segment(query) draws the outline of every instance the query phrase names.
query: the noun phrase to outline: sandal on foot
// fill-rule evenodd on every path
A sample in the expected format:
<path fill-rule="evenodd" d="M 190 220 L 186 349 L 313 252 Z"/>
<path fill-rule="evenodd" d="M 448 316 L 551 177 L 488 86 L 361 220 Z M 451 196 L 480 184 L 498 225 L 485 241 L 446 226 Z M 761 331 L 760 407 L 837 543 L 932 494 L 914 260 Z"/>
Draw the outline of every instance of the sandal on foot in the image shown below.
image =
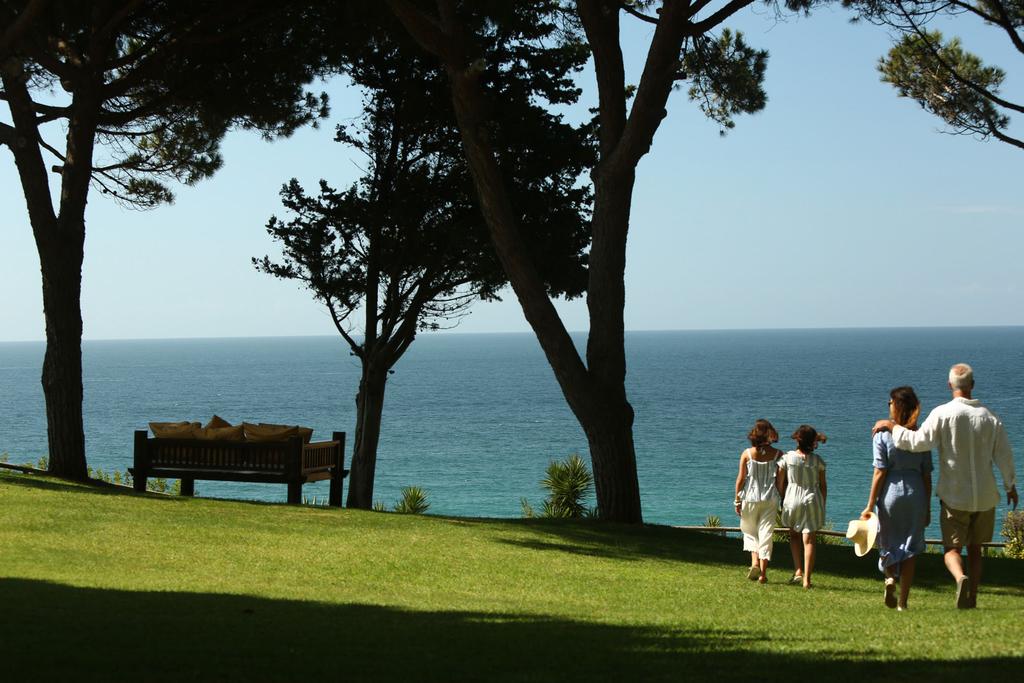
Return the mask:
<path fill-rule="evenodd" d="M 897 607 L 896 584 L 895 579 L 890 577 L 890 578 L 885 579 L 884 586 L 884 602 L 886 607 L 892 609 Z"/>
<path fill-rule="evenodd" d="M 789 579 L 787 583 L 790 585 L 795 585 L 802 584 L 802 575 L 795 575 Z"/>
<path fill-rule="evenodd" d="M 760 576 L 760 568 L 756 566 L 752 565 L 748 571 L 747 578 L 752 581 L 756 581 Z"/>

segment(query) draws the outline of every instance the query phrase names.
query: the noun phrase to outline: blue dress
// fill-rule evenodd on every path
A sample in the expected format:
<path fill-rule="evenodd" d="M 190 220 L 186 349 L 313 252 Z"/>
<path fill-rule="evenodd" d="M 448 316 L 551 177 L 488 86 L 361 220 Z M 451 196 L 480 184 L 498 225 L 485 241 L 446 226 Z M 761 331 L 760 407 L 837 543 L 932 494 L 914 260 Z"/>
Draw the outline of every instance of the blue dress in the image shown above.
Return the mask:
<path fill-rule="evenodd" d="M 879 520 L 878 542 L 880 551 L 879 570 L 894 566 L 898 576 L 898 564 L 925 551 L 925 525 L 929 503 L 924 484 L 924 475 L 933 471 L 931 452 L 914 453 L 895 448 L 890 432 L 879 432 L 873 437 L 874 467 L 886 471 L 886 477 L 877 502 L 877 512 Z"/>

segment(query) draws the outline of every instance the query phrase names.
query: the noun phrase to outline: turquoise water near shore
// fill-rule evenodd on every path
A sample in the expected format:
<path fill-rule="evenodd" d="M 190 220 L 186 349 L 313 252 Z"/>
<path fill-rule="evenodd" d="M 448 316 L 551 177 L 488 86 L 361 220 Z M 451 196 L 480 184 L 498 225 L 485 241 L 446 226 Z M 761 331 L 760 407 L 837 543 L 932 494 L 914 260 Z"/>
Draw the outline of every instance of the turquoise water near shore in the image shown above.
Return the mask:
<path fill-rule="evenodd" d="M 757 417 L 769 418 L 785 437 L 801 422 L 812 424 L 830 438 L 819 451 L 828 464 L 829 492 L 827 516 L 840 529 L 864 507 L 871 475 L 870 425 L 887 412 L 888 389 L 899 384 L 914 385 L 927 410 L 949 399 L 944 377 L 951 363 L 963 361 L 973 364 L 978 382 L 976 395 L 1007 424 L 1020 478 L 1024 459 L 1024 328 L 981 328 L 635 332 L 627 333 L 629 395 L 636 411 L 635 437 L 645 520 L 658 523 L 696 524 L 717 513 L 725 524 L 735 523 L 731 503 L 737 463 L 747 430 Z M 577 452 L 587 455 L 586 439 L 566 404 L 534 337 L 528 334 L 422 334 L 389 380 L 374 497 L 390 505 L 406 484 L 427 488 L 433 514 L 519 517 L 522 496 L 537 504 L 544 496 L 539 484 L 546 462 Z M 85 426 L 89 463 L 94 468 L 125 470 L 131 464 L 132 432 L 150 421 L 207 420 L 214 412 L 229 420 L 298 423 L 315 428 L 315 438 L 328 438 L 332 430 L 353 431 L 358 366 L 339 337 L 94 341 L 84 342 Z M 47 452 L 45 410 L 39 381 L 43 343 L 0 343 L 0 449 L 14 462 L 33 461 Z M 198 496 L 284 501 L 284 486 L 199 481 Z M 326 484 L 305 486 L 306 496 L 326 495 Z"/>

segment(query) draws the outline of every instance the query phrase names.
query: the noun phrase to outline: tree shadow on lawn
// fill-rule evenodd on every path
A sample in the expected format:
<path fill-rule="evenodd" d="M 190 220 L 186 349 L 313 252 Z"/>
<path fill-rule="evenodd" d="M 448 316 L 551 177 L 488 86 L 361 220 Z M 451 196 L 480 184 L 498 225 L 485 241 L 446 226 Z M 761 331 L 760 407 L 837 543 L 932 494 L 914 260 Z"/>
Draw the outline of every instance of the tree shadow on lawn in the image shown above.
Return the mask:
<path fill-rule="evenodd" d="M 181 503 L 197 499 L 243 505 L 262 506 L 284 506 L 282 502 L 199 496 L 191 497 L 151 491 L 141 493 L 128 486 L 120 485 L 93 479 L 85 482 L 73 482 L 30 474 L 14 473 L 6 475 L 0 471 L 0 485 L 9 484 L 26 488 L 34 488 L 48 491 L 103 495 L 118 495 L 143 497 L 148 500 L 177 503 Z M 309 509 L 321 511 L 340 509 L 324 506 L 305 506 Z M 284 486 L 284 484 L 272 483 L 268 486 Z"/>
<path fill-rule="evenodd" d="M 805 654 L 747 652 L 755 636 L 734 631 L 695 631 L 586 622 L 527 615 L 450 611 L 417 611 L 370 605 L 305 602 L 232 595 L 171 592 L 136 592 L 82 588 L 34 580 L 0 578 L 0 644 L 0 677 L 4 680 L 258 680 L 573 680 L 714 678 L 718 680 L 794 677 L 861 680 L 884 672 L 885 680 L 954 680 L 967 674 L 985 677 L 1005 676 L 1020 668 L 1021 659 L 1009 657 L 956 661 L 870 661 L 835 658 L 835 653 Z M 778 637 L 789 647 L 800 644 L 800 633 Z"/>
<path fill-rule="evenodd" d="M 534 538 L 498 537 L 497 542 L 543 552 L 562 552 L 585 556 L 629 561 L 658 560 L 725 566 L 745 570 L 749 563 L 749 553 L 742 551 L 742 540 L 710 532 L 692 531 L 657 525 L 632 526 L 595 522 L 545 519 L 541 520 L 509 520 L 524 526 L 537 534 Z M 815 574 L 855 578 L 882 579 L 877 567 L 877 550 L 864 557 L 856 558 L 852 547 L 818 543 Z M 986 593 L 1024 595 L 1024 561 L 998 557 L 987 557 L 984 562 L 982 591 Z M 915 585 L 929 587 L 952 587 L 952 581 L 943 563 L 942 554 L 926 554 L 919 556 Z M 793 569 L 788 543 L 775 543 L 773 568 L 776 573 Z M 1008 590 L 988 590 L 997 586 Z"/>
<path fill-rule="evenodd" d="M 136 492 L 129 487 L 96 480 L 81 482 L 73 482 L 31 474 L 2 474 L 0 478 L 0 484 L 38 489 L 47 491 L 102 495 L 108 496 L 113 495 L 145 496 L 150 500 L 179 501 L 182 497 L 150 492 L 144 494 Z"/>

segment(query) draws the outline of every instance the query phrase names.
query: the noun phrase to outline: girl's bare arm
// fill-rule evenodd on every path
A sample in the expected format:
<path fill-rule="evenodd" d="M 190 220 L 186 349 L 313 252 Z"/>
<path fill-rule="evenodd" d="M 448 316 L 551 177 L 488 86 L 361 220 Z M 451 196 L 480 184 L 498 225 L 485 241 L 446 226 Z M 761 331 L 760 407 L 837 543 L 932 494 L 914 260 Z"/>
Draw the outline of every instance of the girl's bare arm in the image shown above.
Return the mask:
<path fill-rule="evenodd" d="M 740 496 L 746 477 L 746 464 L 748 457 L 748 453 L 745 449 L 741 454 L 739 465 L 739 470 L 735 485 L 735 508 L 738 515 L 739 513 L 741 505 L 740 500 Z"/>

